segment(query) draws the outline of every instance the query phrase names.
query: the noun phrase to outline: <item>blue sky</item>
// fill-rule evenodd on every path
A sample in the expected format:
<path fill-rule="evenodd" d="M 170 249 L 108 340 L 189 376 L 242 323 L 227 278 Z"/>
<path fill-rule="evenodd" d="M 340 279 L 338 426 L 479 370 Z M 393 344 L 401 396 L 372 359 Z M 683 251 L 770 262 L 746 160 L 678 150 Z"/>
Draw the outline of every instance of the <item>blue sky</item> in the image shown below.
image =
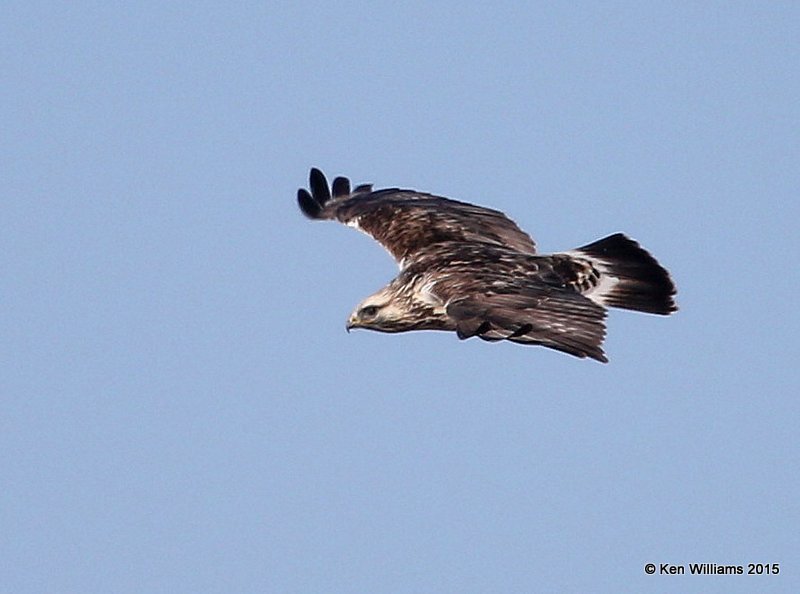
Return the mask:
<path fill-rule="evenodd" d="M 800 9 L 792 3 L 464 3 L 215 4 L 6 2 L 0 10 L 0 122 L 0 336 L 0 592 L 500 592 L 797 591 L 800 562 L 798 454 L 797 241 L 800 183 Z M 543 252 L 568 249 L 620 230 L 638 239 L 674 273 L 681 311 L 670 319 L 615 311 L 609 318 L 608 366 L 537 348 L 464 341 L 445 333 L 344 333 L 345 319 L 354 305 L 394 276 L 396 265 L 371 239 L 338 225 L 305 221 L 294 202 L 311 166 L 361 182 L 420 189 L 503 210 L 534 236 Z M 647 563 L 781 563 L 778 576 L 647 576 Z"/>

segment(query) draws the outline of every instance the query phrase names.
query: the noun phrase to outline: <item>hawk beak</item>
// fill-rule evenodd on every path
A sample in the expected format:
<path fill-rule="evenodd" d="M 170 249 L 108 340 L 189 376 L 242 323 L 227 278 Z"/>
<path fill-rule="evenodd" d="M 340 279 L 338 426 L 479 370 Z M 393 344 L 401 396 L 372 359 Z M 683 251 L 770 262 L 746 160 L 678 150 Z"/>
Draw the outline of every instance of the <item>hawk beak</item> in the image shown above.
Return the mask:
<path fill-rule="evenodd" d="M 349 334 L 351 329 L 358 327 L 357 322 L 355 318 L 355 316 L 351 316 L 348 320 L 346 324 L 346 330 Z"/>

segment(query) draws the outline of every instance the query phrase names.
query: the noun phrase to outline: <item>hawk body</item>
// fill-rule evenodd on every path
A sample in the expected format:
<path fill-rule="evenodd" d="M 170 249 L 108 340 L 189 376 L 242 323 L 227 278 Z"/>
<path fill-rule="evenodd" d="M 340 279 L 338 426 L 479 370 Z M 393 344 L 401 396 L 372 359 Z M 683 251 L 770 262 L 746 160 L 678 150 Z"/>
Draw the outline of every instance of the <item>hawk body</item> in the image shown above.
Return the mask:
<path fill-rule="evenodd" d="M 298 203 L 308 218 L 337 220 L 371 235 L 394 256 L 401 271 L 388 285 L 362 302 L 351 315 L 347 328 L 365 328 L 385 332 L 401 332 L 413 330 L 453 330 L 461 339 L 477 336 L 487 341 L 507 340 L 522 344 L 540 345 L 578 356 L 608 361 L 601 347 L 605 333 L 606 306 L 666 315 L 677 309 L 674 302 L 675 288 L 666 270 L 636 242 L 619 233 L 571 251 L 549 255 L 537 255 L 534 241 L 502 212 L 411 190 L 394 189 L 372 190 L 370 186 L 360 186 L 351 191 L 347 178 L 336 178 L 331 189 L 320 170 L 311 169 L 310 190 L 298 190 Z"/>

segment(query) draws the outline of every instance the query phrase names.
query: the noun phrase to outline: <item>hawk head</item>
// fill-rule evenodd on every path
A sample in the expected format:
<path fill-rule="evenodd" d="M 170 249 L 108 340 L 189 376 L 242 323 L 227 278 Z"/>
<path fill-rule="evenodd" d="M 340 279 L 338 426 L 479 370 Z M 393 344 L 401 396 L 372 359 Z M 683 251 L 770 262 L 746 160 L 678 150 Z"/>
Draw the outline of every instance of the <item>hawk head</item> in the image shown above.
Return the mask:
<path fill-rule="evenodd" d="M 357 306 L 348 319 L 346 327 L 348 331 L 355 328 L 361 328 L 390 333 L 424 329 L 445 329 L 444 312 L 438 311 L 428 303 L 420 300 L 408 288 L 393 282 L 365 299 Z"/>
<path fill-rule="evenodd" d="M 411 318 L 407 301 L 399 298 L 389 285 L 362 301 L 353 311 L 349 317 L 346 326 L 348 333 L 351 329 L 360 328 L 385 332 L 400 332 L 411 329 L 408 324 Z"/>

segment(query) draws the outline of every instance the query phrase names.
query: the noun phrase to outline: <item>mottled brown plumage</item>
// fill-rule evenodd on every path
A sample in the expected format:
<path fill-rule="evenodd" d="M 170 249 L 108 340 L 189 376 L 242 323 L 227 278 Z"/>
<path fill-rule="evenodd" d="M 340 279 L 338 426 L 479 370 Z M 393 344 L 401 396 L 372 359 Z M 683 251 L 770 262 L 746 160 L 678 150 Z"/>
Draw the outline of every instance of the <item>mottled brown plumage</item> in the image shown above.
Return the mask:
<path fill-rule="evenodd" d="M 674 302 L 675 288 L 666 270 L 636 242 L 618 233 L 575 250 L 549 255 L 537 255 L 533 240 L 501 212 L 411 190 L 394 189 L 372 190 L 370 186 L 357 186 L 351 193 L 349 180 L 337 176 L 331 189 L 320 170 L 311 169 L 310 190 L 298 190 L 298 202 L 305 215 L 313 219 L 333 219 L 362 230 L 380 242 L 396 259 L 402 270 L 391 283 L 362 302 L 351 315 L 347 327 L 392 332 L 429 329 L 455 331 L 461 339 L 477 336 L 487 341 L 506 340 L 522 344 L 541 345 L 581 357 L 607 361 L 601 345 L 605 336 L 606 306 L 667 315 L 677 309 Z"/>

